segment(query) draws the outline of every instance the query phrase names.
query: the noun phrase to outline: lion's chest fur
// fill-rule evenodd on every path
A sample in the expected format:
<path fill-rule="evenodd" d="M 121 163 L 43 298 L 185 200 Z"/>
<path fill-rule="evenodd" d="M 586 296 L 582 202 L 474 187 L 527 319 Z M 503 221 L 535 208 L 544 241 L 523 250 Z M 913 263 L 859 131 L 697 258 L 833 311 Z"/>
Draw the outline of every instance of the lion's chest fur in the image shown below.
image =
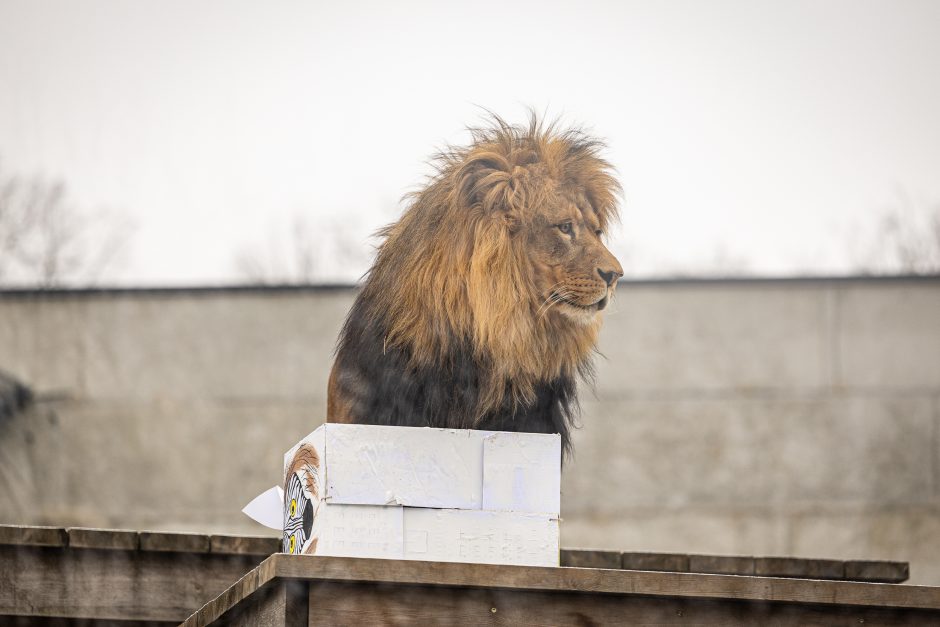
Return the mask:
<path fill-rule="evenodd" d="M 565 450 L 570 446 L 569 427 L 575 407 L 575 382 L 573 377 L 561 376 L 549 381 L 538 382 L 529 401 L 513 401 L 510 394 L 496 408 L 480 411 L 481 390 L 489 368 L 475 358 L 467 342 L 453 341 L 446 360 L 429 365 L 414 366 L 406 348 L 387 346 L 383 324 L 366 315 L 361 302 L 357 302 L 350 313 L 338 348 L 334 371 L 336 391 L 345 401 L 345 416 L 329 419 L 368 424 L 462 428 L 561 434 Z"/>

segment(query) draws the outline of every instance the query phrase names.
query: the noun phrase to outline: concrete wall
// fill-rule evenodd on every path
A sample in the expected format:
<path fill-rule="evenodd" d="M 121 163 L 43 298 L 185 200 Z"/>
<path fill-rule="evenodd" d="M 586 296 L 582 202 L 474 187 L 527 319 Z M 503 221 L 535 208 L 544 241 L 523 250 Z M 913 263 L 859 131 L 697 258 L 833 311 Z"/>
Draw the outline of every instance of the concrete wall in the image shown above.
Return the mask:
<path fill-rule="evenodd" d="M 940 279 L 623 283 L 603 330 L 596 391 L 583 390 L 583 427 L 575 436 L 576 457 L 565 469 L 563 484 L 563 545 L 634 550 L 911 560 L 913 582 L 940 584 Z M 0 367 L 31 386 L 43 399 L 30 412 L 0 424 L 0 522 L 256 533 L 265 531 L 238 513 L 243 503 L 277 481 L 282 452 L 322 422 L 333 341 L 355 293 L 351 290 L 209 290 L 0 294 Z"/>

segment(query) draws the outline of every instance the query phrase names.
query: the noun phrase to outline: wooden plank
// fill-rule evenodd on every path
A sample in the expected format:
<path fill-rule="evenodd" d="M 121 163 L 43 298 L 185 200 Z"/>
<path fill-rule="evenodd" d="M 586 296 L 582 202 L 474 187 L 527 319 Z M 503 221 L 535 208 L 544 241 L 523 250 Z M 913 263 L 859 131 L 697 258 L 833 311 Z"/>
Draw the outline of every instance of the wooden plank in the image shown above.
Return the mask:
<path fill-rule="evenodd" d="M 72 619 L 60 617 L 44 617 L 0 615 L 0 624 L 4 627 L 178 627 L 178 621 L 133 621 L 98 619 Z"/>
<path fill-rule="evenodd" d="M 565 567 L 619 569 L 621 566 L 621 557 L 619 552 L 602 550 L 578 549 L 561 549 L 560 554 L 560 566 Z"/>
<path fill-rule="evenodd" d="M 322 581 L 310 581 L 310 625 L 442 625 L 456 627 L 475 625 L 513 626 L 524 625 L 756 625 L 772 627 L 818 625 L 856 627 L 860 624 L 891 625 L 926 625 L 937 619 L 937 614 L 920 610 L 892 610 L 869 608 L 772 603 L 760 604 L 735 601 L 671 598 L 653 598 L 636 595 L 606 595 L 477 588 L 452 588 L 437 586 L 374 585 Z"/>
<path fill-rule="evenodd" d="M 845 574 L 844 562 L 836 560 L 810 559 L 801 559 L 777 557 L 759 557 L 754 559 L 754 574 L 759 576 L 782 577 L 792 577 L 812 579 L 845 579 Z"/>
<path fill-rule="evenodd" d="M 210 540 L 208 535 L 189 533 L 176 533 L 141 531 L 139 533 L 140 551 L 203 553 L 210 552 Z"/>
<path fill-rule="evenodd" d="M 864 621 L 876 624 L 940 624 L 940 588 L 836 581 L 663 572 L 573 568 L 551 568 L 303 556 L 276 554 L 188 619 L 183 627 L 205 627 L 215 624 L 230 609 L 244 603 L 253 603 L 252 594 L 274 580 L 293 579 L 310 585 L 310 624 L 351 624 L 427 622 L 431 624 L 569 624 L 671 622 L 688 615 L 681 624 L 839 625 Z M 556 605 L 561 598 L 569 599 L 563 606 Z"/>
<path fill-rule="evenodd" d="M 286 609 L 287 602 L 285 590 L 286 586 L 283 580 L 270 582 L 252 595 L 244 602 L 233 607 L 227 612 L 214 624 L 220 627 L 225 626 L 266 627 L 285 627 Z"/>
<path fill-rule="evenodd" d="M 689 556 L 685 554 L 659 553 L 623 552 L 621 560 L 621 568 L 631 570 L 655 571 L 686 572 L 690 571 Z"/>
<path fill-rule="evenodd" d="M 682 572 L 686 571 L 725 574 L 761 574 L 770 576 L 844 578 L 851 580 L 900 583 L 909 578 L 909 565 L 905 562 L 856 560 L 845 562 L 846 573 L 838 576 L 839 561 L 784 557 L 759 557 L 763 565 L 758 569 L 754 558 L 737 556 L 693 555 L 670 553 L 626 552 L 586 549 L 561 549 L 562 566 Z M 72 546 L 78 548 L 98 548 L 127 549 L 140 548 L 139 532 L 127 530 L 72 528 L 65 530 L 55 527 L 37 527 L 0 525 L 0 544 L 19 544 L 37 546 Z M 266 536 L 213 535 L 209 537 L 209 552 L 235 554 L 269 555 L 279 551 L 279 538 Z M 203 552 L 207 550 L 203 534 L 157 532 L 141 532 L 144 536 L 144 550 L 188 551 Z M 620 559 L 620 566 L 614 566 L 615 559 Z"/>
<path fill-rule="evenodd" d="M 229 554 L 244 554 L 268 556 L 281 550 L 281 538 L 254 536 L 210 535 L 210 552 Z"/>
<path fill-rule="evenodd" d="M 890 583 L 900 583 L 906 581 L 909 577 L 909 564 L 905 562 L 881 561 L 862 561 L 853 560 L 845 562 L 845 579 Z"/>
<path fill-rule="evenodd" d="M 130 531 L 0 525 L 0 618 L 13 615 L 54 616 L 108 620 L 180 621 L 258 563 L 263 555 L 278 548 L 277 538 Z M 568 565 L 579 562 L 580 568 L 539 568 L 278 556 L 269 562 L 266 582 L 276 576 L 311 580 L 298 563 L 276 560 L 320 560 L 315 580 L 368 581 L 389 585 L 403 584 L 391 575 L 400 574 L 407 585 L 437 585 L 491 589 L 648 595 L 662 597 L 739 599 L 750 602 L 763 602 L 868 605 L 885 604 L 889 607 L 938 607 L 937 588 L 857 584 L 833 588 L 827 585 L 840 582 L 810 582 L 775 578 L 703 576 L 703 580 L 628 578 L 637 575 L 671 574 L 612 570 L 615 555 L 621 564 L 646 571 L 684 568 L 683 558 L 689 558 L 689 570 L 696 568 L 740 574 L 759 570 L 791 577 L 823 577 L 836 575 L 843 563 L 833 560 L 816 560 L 639 553 L 620 554 L 612 551 L 566 550 L 561 554 Z M 901 562 L 852 561 L 844 563 L 844 577 L 882 581 L 904 581 L 908 576 L 908 565 Z M 177 614 L 168 619 L 153 608 L 168 608 Z M 85 575 L 93 578 L 94 584 L 77 584 Z M 169 599 L 183 599 L 177 606 Z"/>
<path fill-rule="evenodd" d="M 213 624 L 218 627 L 306 627 L 308 623 L 308 595 L 306 583 L 293 580 L 278 579 L 267 583 L 254 593 L 222 614 Z"/>
<path fill-rule="evenodd" d="M 139 537 L 136 531 L 83 528 L 68 528 L 67 532 L 68 538 L 68 546 L 72 548 L 106 549 L 117 550 L 136 550 L 139 546 Z"/>
<path fill-rule="evenodd" d="M 742 575 L 755 575 L 755 562 L 753 557 L 740 556 L 689 555 L 689 572 L 711 574 Z"/>
<path fill-rule="evenodd" d="M 839 579 L 885 583 L 900 583 L 909 579 L 909 565 L 905 562 L 881 561 L 852 561 L 846 562 L 839 560 L 785 557 L 765 557 L 753 558 L 748 556 L 692 555 L 676 553 L 626 552 L 618 553 L 614 551 L 583 549 L 561 549 L 561 566 L 595 568 L 621 568 L 631 570 L 674 572 L 697 572 L 711 574 L 726 574 L 819 579 Z M 614 566 L 614 560 L 619 554 L 620 566 Z"/>
<path fill-rule="evenodd" d="M 428 585 L 436 585 L 629 594 L 804 603 L 862 605 L 940 610 L 940 588 L 925 586 L 899 586 L 887 584 L 684 573 L 515 566 L 345 558 L 277 554 L 268 558 L 263 564 L 273 563 L 275 576 L 306 579 Z"/>
<path fill-rule="evenodd" d="M 269 557 L 229 587 L 217 597 L 206 602 L 204 606 L 190 615 L 183 623 L 183 627 L 205 627 L 221 619 L 226 612 L 239 605 L 250 601 L 246 600 L 273 580 L 276 566 L 276 561 Z"/>
<path fill-rule="evenodd" d="M 0 545 L 46 546 L 53 547 L 66 546 L 68 541 L 65 529 L 56 527 L 28 526 L 0 525 Z"/>
<path fill-rule="evenodd" d="M 55 617 L 72 619 L 180 622 L 197 609 L 223 592 L 259 562 L 259 557 L 248 555 L 219 555 L 207 553 L 186 553 L 83 548 L 0 545 L 0 616 Z"/>

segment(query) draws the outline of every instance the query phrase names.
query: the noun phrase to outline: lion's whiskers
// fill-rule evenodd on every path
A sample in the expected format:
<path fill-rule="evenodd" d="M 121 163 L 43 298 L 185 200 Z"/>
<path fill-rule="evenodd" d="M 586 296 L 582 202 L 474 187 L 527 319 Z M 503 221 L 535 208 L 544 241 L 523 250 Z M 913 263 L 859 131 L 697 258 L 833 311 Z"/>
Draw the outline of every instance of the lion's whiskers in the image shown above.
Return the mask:
<path fill-rule="evenodd" d="M 561 285 L 562 285 L 563 281 L 559 281 L 551 286 L 548 291 L 549 293 L 543 302 L 536 311 L 536 319 L 539 320 L 557 300 L 556 288 Z"/>
<path fill-rule="evenodd" d="M 546 310 L 553 304 L 555 296 L 555 289 L 564 282 L 560 281 L 552 285 L 548 290 L 549 294 L 539 306 L 536 311 L 536 319 L 541 319 L 544 307 Z"/>
<path fill-rule="evenodd" d="M 575 294 L 570 288 L 565 287 L 559 291 L 552 291 L 550 295 L 546 300 L 546 304 L 543 310 L 540 306 L 540 313 L 537 311 L 537 319 L 540 320 L 546 315 L 551 308 L 551 306 L 566 299 Z"/>

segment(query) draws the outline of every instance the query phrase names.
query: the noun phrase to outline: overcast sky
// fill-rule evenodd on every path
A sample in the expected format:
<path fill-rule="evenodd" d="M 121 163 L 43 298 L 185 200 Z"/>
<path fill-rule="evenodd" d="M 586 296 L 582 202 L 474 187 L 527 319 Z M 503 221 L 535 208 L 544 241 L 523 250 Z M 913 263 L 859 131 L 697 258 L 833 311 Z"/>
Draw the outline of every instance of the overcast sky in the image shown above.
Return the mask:
<path fill-rule="evenodd" d="M 284 254 L 286 233 L 295 216 L 302 215 L 322 256 L 333 258 L 337 243 L 354 249 L 337 263 L 323 262 L 318 275 L 325 279 L 353 280 L 364 270 L 372 231 L 398 216 L 401 196 L 421 183 L 427 157 L 444 143 L 464 141 L 463 127 L 479 120 L 481 105 L 511 120 L 524 120 L 526 105 L 581 124 L 605 139 L 626 191 L 622 226 L 611 244 L 633 276 L 694 268 L 724 257 L 762 274 L 845 272 L 852 264 L 851 249 L 870 229 L 877 215 L 906 194 L 918 207 L 940 203 L 940 1 L 893 0 L 624 2 L 299 2 L 71 0 L 0 0 L 0 168 L 28 175 L 38 173 L 63 179 L 76 206 L 120 214 L 135 225 L 126 253 L 105 278 L 110 282 L 152 284 L 218 283 L 238 280 L 235 258 L 243 250 L 262 257 Z"/>

